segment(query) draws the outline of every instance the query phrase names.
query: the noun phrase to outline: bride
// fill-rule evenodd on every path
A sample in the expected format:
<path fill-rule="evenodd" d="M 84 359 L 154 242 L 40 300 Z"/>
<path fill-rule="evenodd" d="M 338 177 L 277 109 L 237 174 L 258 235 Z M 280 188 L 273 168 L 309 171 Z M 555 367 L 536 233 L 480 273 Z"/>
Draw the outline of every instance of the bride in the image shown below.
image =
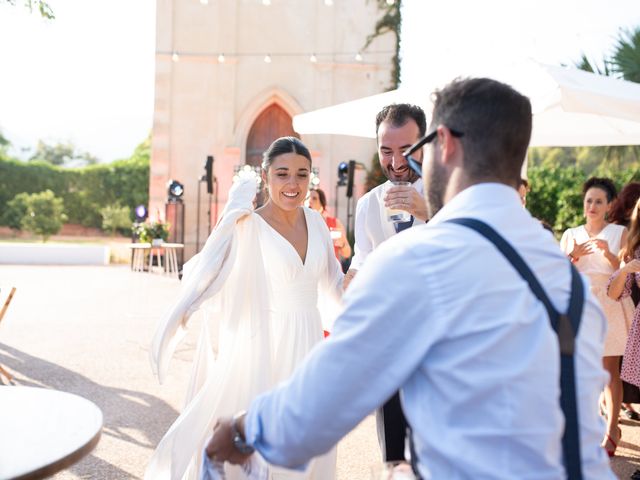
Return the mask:
<path fill-rule="evenodd" d="M 208 239 L 202 251 L 186 265 L 180 297 L 160 323 L 152 344 L 152 366 L 162 382 L 166 374 L 169 361 L 192 313 L 205 305 L 217 312 L 205 317 L 194 363 L 186 407 L 160 442 L 150 461 L 145 474 L 147 480 L 198 478 L 202 450 L 216 418 L 230 415 L 246 407 L 255 396 L 287 378 L 315 344 L 323 339 L 323 328 L 318 303 L 319 292 L 339 302 L 342 289 L 342 274 L 325 221 L 317 212 L 302 206 L 308 192 L 311 169 L 311 154 L 298 138 L 282 137 L 273 142 L 263 156 L 262 178 L 268 190 L 268 201 L 254 212 L 252 203 L 256 192 L 255 179 L 239 179 L 234 183 L 220 221 Z M 335 478 L 335 449 L 310 463 L 304 473 L 268 466 L 268 479 L 305 479 L 322 480 Z M 224 466 L 226 478 L 244 478 L 242 470 L 236 466 Z M 216 325 L 218 332 L 214 338 L 209 332 Z"/>

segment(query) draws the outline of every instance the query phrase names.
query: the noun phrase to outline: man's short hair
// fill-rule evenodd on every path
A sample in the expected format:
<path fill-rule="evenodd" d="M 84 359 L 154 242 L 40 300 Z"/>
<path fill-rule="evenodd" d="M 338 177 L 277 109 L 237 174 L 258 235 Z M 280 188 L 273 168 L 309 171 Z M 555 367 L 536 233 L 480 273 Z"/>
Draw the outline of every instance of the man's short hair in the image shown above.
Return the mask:
<path fill-rule="evenodd" d="M 416 123 L 419 129 L 419 134 L 421 137 L 425 135 L 426 131 L 426 118 L 423 109 L 418 106 L 404 103 L 399 104 L 393 104 L 385 106 L 376 116 L 376 138 L 377 136 L 379 127 L 382 122 L 385 121 L 389 122 L 393 127 L 403 127 L 409 120 L 413 119 Z"/>
<path fill-rule="evenodd" d="M 530 100 L 506 84 L 487 78 L 471 78 L 469 79 L 456 79 L 434 95 L 433 126 L 443 125 L 464 134 L 460 139 L 465 151 L 465 168 L 471 179 L 478 180 L 497 178 L 505 183 L 518 187 L 521 177 L 521 168 L 524 161 L 531 136 L 532 124 L 532 113 Z"/>

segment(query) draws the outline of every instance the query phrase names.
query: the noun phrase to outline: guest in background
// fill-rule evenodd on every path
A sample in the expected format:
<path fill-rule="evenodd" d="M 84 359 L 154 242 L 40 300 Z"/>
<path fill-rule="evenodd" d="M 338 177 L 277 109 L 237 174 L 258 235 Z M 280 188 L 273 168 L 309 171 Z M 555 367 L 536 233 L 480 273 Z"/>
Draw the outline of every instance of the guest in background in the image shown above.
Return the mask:
<path fill-rule="evenodd" d="M 571 259 L 579 271 L 589 277 L 592 292 L 599 300 L 607 319 L 608 327 L 605 341 L 603 364 L 610 376 L 610 380 L 604 391 L 604 410 L 607 420 L 607 432 L 603 441 L 603 446 L 610 457 L 614 455 L 621 435 L 618 422 L 622 399 L 622 385 L 620 377 L 620 359 L 624 352 L 627 340 L 627 333 L 633 317 L 633 306 L 630 301 L 619 303 L 612 300 L 607 294 L 607 288 L 610 277 L 620 266 L 618 255 L 621 246 L 627 243 L 627 228 L 607 222 L 607 215 L 616 196 L 616 187 L 610 179 L 593 177 L 587 180 L 583 186 L 585 224 L 565 231 L 561 240 L 561 248 Z"/>
<path fill-rule="evenodd" d="M 637 201 L 640 197 L 640 182 L 630 182 L 624 186 L 613 203 L 609 217 L 609 222 L 630 228 L 631 216 Z M 640 421 L 640 414 L 632 407 L 631 403 L 640 403 L 640 387 L 627 382 L 623 378 L 622 382 L 623 388 L 623 395 L 622 412 L 624 416 L 630 420 Z M 631 282 L 631 287 L 630 296 L 636 308 L 640 303 L 640 289 L 635 282 Z M 621 362 L 624 364 L 624 357 Z"/>
<path fill-rule="evenodd" d="M 352 251 L 346 235 L 345 229 L 341 221 L 336 217 L 330 216 L 326 208 L 327 203 L 325 191 L 319 189 L 310 190 L 308 204 L 309 208 L 318 211 L 324 219 L 330 231 L 333 242 L 335 254 L 338 260 L 347 259 L 351 256 Z"/>

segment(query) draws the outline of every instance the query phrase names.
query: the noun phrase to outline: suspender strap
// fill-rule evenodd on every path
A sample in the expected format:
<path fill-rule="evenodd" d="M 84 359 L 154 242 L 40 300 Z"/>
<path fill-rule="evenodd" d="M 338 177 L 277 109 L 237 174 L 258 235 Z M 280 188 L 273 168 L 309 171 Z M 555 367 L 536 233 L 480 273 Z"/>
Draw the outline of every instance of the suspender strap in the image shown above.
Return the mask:
<path fill-rule="evenodd" d="M 568 313 L 562 316 L 552 304 L 549 298 L 534 274 L 526 263 L 511 245 L 491 227 L 480 220 L 469 218 L 456 218 L 445 221 L 470 228 L 482 235 L 495 245 L 528 284 L 533 293 L 543 304 L 548 314 L 552 326 L 558 337 L 561 355 L 561 396 L 560 401 L 562 410 L 565 417 L 565 429 L 562 440 L 564 463 L 568 480 L 582 480 L 581 466 L 580 443 L 577 414 L 574 358 L 575 344 L 575 337 L 578 331 L 582 315 L 584 300 L 584 292 L 582 280 L 576 269 L 571 264 L 572 286 Z"/>

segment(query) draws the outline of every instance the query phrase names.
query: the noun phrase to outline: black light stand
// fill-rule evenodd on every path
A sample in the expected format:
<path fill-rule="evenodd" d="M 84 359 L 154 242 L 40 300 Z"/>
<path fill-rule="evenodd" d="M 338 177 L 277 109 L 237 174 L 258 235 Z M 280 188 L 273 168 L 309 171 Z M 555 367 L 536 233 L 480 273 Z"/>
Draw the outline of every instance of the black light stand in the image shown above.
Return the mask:
<path fill-rule="evenodd" d="M 354 205 L 353 193 L 354 181 L 354 176 L 356 168 L 356 160 L 349 160 L 348 165 L 347 190 L 346 188 L 347 206 L 347 223 L 346 228 L 347 238 L 350 238 L 350 235 L 353 229 Z"/>
<path fill-rule="evenodd" d="M 212 229 L 212 224 L 211 207 L 214 190 L 214 184 L 216 184 L 215 195 L 216 196 L 215 209 L 216 223 L 217 221 L 218 211 L 217 198 L 218 196 L 217 181 L 213 174 L 213 170 L 214 156 L 208 156 L 205 165 L 205 174 L 198 179 L 197 196 L 197 213 L 196 236 L 196 253 L 200 251 L 200 225 L 201 185 L 203 182 L 207 184 L 208 202 L 207 214 L 208 220 L 207 238 Z"/>

